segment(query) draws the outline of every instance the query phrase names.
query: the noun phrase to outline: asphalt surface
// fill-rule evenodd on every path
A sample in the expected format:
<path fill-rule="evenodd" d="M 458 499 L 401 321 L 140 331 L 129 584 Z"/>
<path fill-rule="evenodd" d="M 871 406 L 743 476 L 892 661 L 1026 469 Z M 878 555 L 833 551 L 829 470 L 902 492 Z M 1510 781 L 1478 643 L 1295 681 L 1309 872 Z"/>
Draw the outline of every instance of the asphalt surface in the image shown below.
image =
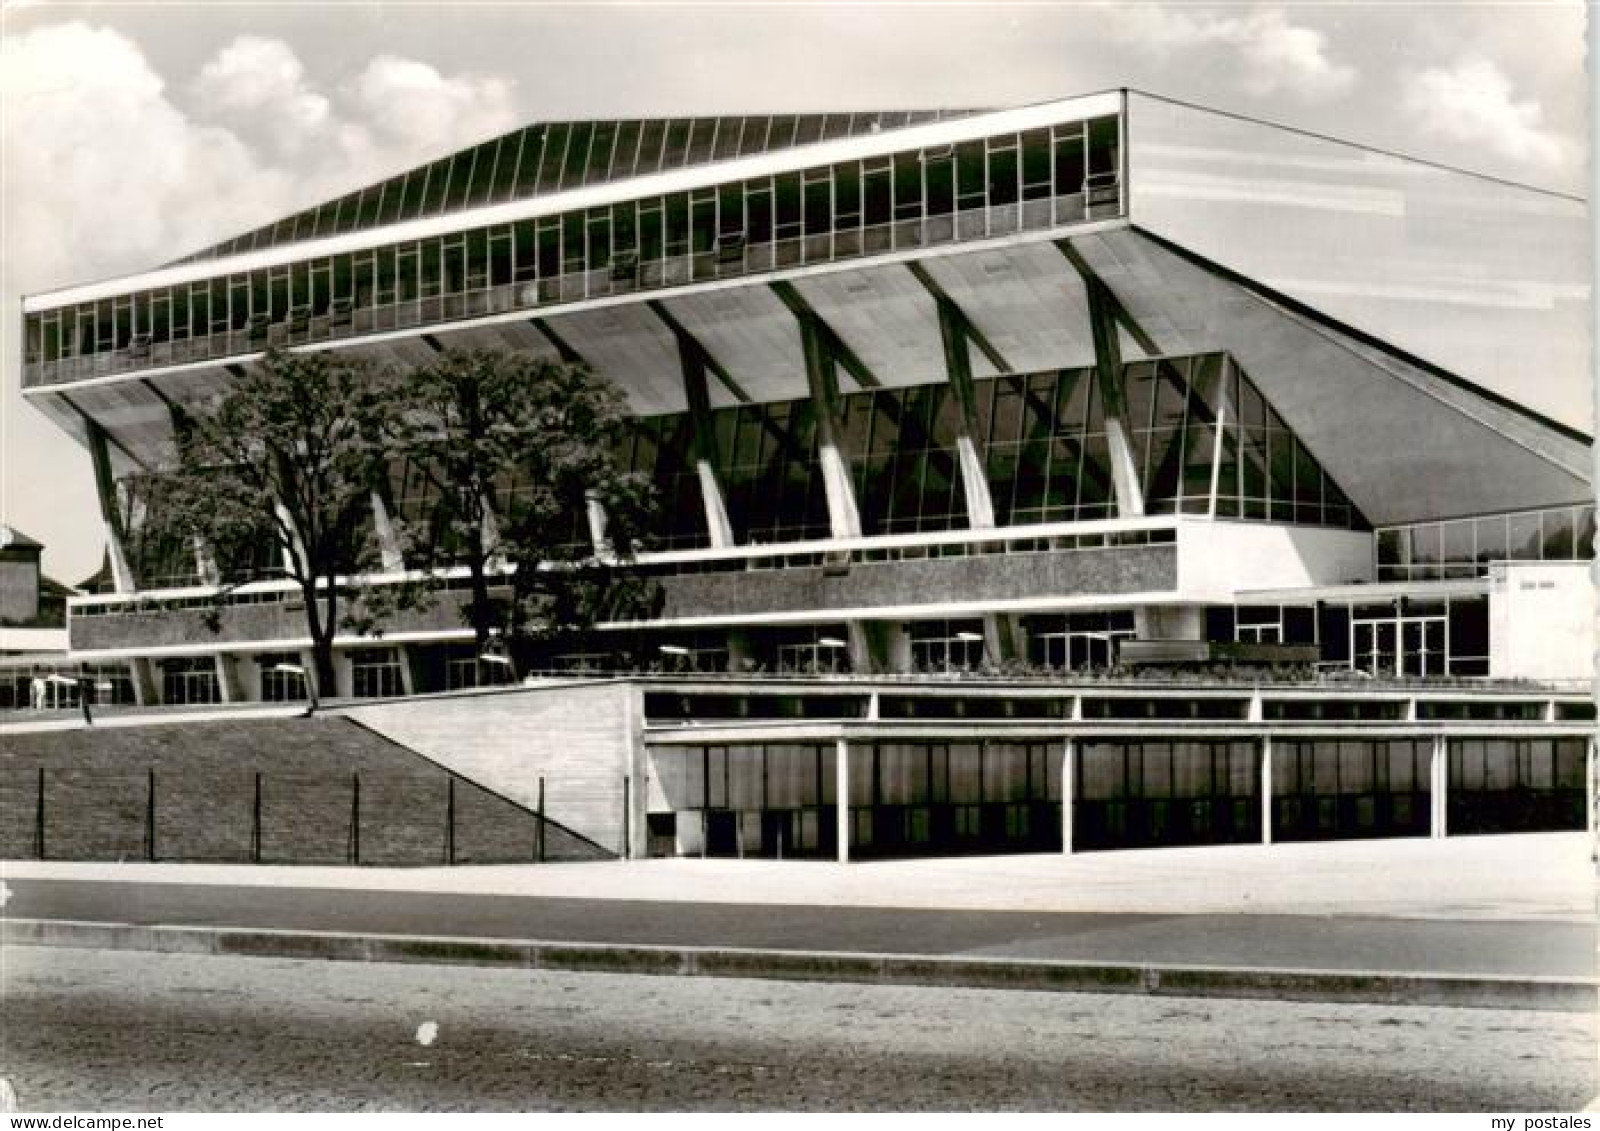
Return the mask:
<path fill-rule="evenodd" d="M 3 917 L 159 926 L 226 927 L 291 931 L 866 953 L 1394 973 L 1589 978 L 1595 973 L 1596 926 L 1568 921 L 1408 919 L 1330 916 L 963 911 L 670 902 L 159 883 L 36 880 L 11 878 Z"/>
<path fill-rule="evenodd" d="M 691 979 L 16 947 L 7 949 L 0 985 L 0 1073 L 10 1078 L 26 1111 L 712 1110 L 1155 1110 L 1559 1112 L 1583 1108 L 1596 1094 L 1595 1015 L 1380 1005 L 1147 998 L 986 990 Z"/>

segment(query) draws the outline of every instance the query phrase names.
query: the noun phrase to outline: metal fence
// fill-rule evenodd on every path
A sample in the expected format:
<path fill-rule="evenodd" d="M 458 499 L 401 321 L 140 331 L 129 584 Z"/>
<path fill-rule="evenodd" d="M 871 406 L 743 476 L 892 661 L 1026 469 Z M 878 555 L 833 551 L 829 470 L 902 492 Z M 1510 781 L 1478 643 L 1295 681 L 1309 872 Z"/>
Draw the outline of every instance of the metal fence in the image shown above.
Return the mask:
<path fill-rule="evenodd" d="M 411 866 L 531 862 L 608 858 L 615 855 L 545 816 L 546 782 L 538 778 L 538 802 L 531 810 L 455 775 L 433 776 L 352 772 L 348 776 L 251 770 L 204 774 L 155 770 L 12 766 L 0 773 L 0 857 L 60 860 L 121 860 Z"/>

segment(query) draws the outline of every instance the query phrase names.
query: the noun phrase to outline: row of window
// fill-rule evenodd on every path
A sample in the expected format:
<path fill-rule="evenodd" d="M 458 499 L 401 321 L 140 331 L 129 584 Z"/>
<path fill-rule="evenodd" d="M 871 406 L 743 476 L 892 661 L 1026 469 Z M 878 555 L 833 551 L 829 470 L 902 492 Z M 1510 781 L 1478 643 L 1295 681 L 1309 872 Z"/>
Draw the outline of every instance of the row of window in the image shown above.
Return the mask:
<path fill-rule="evenodd" d="M 179 261 L 222 257 L 498 203 L 836 139 L 966 116 L 966 111 L 898 112 L 536 123 L 248 232 Z"/>
<path fill-rule="evenodd" d="M 258 349 L 272 343 L 312 340 L 724 276 L 1063 224 L 1121 211 L 1118 120 L 1111 117 L 930 149 L 914 150 L 314 259 L 104 299 L 27 316 L 26 351 L 29 384 L 69 380 L 104 370 L 75 363 L 117 352 L 122 367 L 175 363 Z"/>
<path fill-rule="evenodd" d="M 1377 531 L 1377 564 L 1380 581 L 1430 580 L 1484 576 L 1491 561 L 1591 561 L 1595 556 L 1596 508 L 1589 504 L 1382 528 Z"/>

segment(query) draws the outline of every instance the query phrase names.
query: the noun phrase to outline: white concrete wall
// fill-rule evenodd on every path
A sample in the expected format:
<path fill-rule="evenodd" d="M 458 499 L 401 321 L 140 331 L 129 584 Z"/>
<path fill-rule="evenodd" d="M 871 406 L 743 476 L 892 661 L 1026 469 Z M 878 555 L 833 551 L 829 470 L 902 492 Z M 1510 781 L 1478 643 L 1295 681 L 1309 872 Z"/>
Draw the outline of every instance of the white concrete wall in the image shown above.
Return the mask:
<path fill-rule="evenodd" d="M 1504 563 L 1492 567 L 1489 603 L 1491 652 L 1490 676 L 1498 678 L 1589 680 L 1594 672 L 1597 602 L 1587 563 L 1526 563 Z"/>
<path fill-rule="evenodd" d="M 1178 526 L 1179 593 L 1186 599 L 1204 602 L 1231 602 L 1239 591 L 1340 584 L 1373 580 L 1373 535 L 1362 532 L 1255 522 L 1183 521 Z"/>
<path fill-rule="evenodd" d="M 434 697 L 339 708 L 337 712 L 532 810 L 538 805 L 538 779 L 546 778 L 546 812 L 550 818 L 612 851 L 622 852 L 624 774 L 639 780 L 636 687 L 596 684 Z M 636 791 L 629 831 L 636 845 L 642 844 L 644 807 Z"/>

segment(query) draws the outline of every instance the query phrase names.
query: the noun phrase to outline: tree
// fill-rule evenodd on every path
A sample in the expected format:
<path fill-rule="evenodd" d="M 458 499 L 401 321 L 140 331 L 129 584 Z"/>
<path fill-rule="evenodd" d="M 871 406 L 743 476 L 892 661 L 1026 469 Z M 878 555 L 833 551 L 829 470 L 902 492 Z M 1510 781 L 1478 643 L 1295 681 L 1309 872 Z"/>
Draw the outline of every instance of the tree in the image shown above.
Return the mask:
<path fill-rule="evenodd" d="M 431 365 L 406 375 L 403 425 L 392 435 L 393 454 L 409 458 L 436 497 L 429 533 L 439 555 L 468 569 L 471 595 L 463 611 L 480 656 L 490 652 L 497 637 L 548 637 L 588 628 L 597 620 L 635 606 L 647 593 L 643 583 L 627 570 L 646 526 L 651 494 L 649 481 L 622 468 L 616 455 L 630 414 L 621 391 L 586 366 L 502 351 L 449 351 Z M 604 523 L 605 553 L 596 555 L 590 520 Z M 511 600 L 494 600 L 491 579 L 510 582 Z"/>
<path fill-rule="evenodd" d="M 395 414 L 394 379 L 356 359 L 327 352 L 292 353 L 273 350 L 254 365 L 207 412 L 179 417 L 176 429 L 177 465 L 163 475 L 161 520 L 169 530 L 194 539 L 223 564 L 264 540 L 276 548 L 288 575 L 300 588 L 315 667 L 307 676 L 313 710 L 319 688 L 326 695 L 334 686 L 333 639 L 349 618 L 347 578 L 376 559 L 371 523 L 371 490 L 385 470 L 385 445 Z"/>

